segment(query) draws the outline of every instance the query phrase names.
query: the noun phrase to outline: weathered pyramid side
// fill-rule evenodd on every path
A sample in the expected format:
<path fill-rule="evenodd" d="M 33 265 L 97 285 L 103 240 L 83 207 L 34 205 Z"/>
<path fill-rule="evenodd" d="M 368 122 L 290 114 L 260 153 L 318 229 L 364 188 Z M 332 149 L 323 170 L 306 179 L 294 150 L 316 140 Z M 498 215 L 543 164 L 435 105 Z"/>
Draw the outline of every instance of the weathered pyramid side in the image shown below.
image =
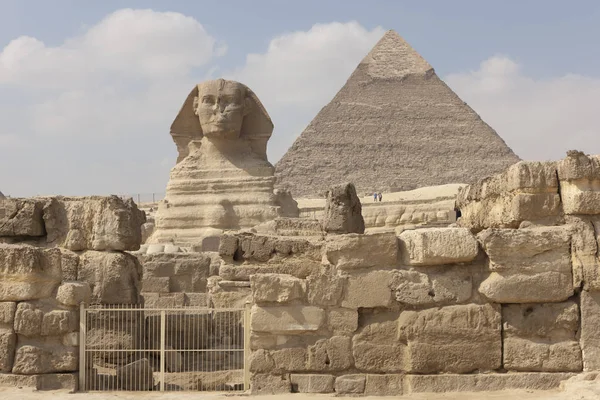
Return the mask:
<path fill-rule="evenodd" d="M 320 196 L 329 187 L 340 182 L 349 181 L 355 184 L 359 193 L 387 190 L 408 190 L 420 187 L 452 183 L 469 183 L 502 170 L 520 160 L 498 135 L 436 75 L 432 67 L 394 31 L 389 31 L 361 62 L 346 83 L 329 104 L 322 109 L 276 165 L 278 185 L 291 190 L 295 197 Z"/>

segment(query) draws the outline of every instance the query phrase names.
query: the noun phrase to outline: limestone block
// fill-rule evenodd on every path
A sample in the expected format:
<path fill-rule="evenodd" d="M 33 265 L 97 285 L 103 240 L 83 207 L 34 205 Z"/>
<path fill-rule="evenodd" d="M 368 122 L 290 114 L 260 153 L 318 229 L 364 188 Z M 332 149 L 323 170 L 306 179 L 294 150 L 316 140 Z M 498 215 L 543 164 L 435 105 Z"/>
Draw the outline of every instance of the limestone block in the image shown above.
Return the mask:
<path fill-rule="evenodd" d="M 255 332 L 265 332 L 289 334 L 316 331 L 323 325 L 325 317 L 325 312 L 320 308 L 312 306 L 284 306 L 262 307 L 254 305 L 251 312 L 251 329 Z"/>
<path fill-rule="evenodd" d="M 262 234 L 285 236 L 305 236 L 320 237 L 324 235 L 322 223 L 319 219 L 309 218 L 301 218 L 296 217 L 292 218 L 278 218 L 258 225 L 253 228 L 257 233 Z"/>
<path fill-rule="evenodd" d="M 480 233 L 478 237 L 489 258 L 489 265 L 490 275 L 480 284 L 479 291 L 490 300 L 499 303 L 535 303 L 564 301 L 573 294 L 573 282 L 571 266 L 570 243 L 570 236 L 569 231 L 563 227 L 537 227 L 514 230 L 515 229 L 491 229 Z"/>
<path fill-rule="evenodd" d="M 390 286 L 393 292 L 396 301 L 401 304 L 414 307 L 462 303 L 466 301 L 471 297 L 472 291 L 472 278 L 470 268 L 461 266 L 449 267 L 430 267 L 419 270 L 397 270 L 393 271 L 393 277 Z"/>
<path fill-rule="evenodd" d="M 292 257 L 301 257 L 320 261 L 321 257 L 321 250 L 320 245 L 314 243 L 307 239 L 295 237 L 285 237 L 258 235 L 250 233 L 242 233 L 238 235 L 238 245 L 237 252 L 239 253 L 240 261 L 244 260 L 256 262 L 263 262 L 275 261 Z"/>
<path fill-rule="evenodd" d="M 45 229 L 42 214 L 44 203 L 36 199 L 32 199 L 10 198 L 0 197 L 0 237 L 7 236 L 26 236 L 35 237 L 45 235 Z"/>
<path fill-rule="evenodd" d="M 49 340 L 40 341 L 39 339 L 23 342 L 19 338 L 19 344 L 16 350 L 12 372 L 19 374 L 43 374 L 59 372 L 73 372 L 78 370 L 78 349 L 75 347 L 67 347 L 62 345 L 59 340 L 50 337 Z"/>
<path fill-rule="evenodd" d="M 404 375 L 400 374 L 386 374 L 382 375 L 370 374 L 366 374 L 365 388 L 364 392 L 365 396 L 399 396 L 403 394 L 403 385 Z"/>
<path fill-rule="evenodd" d="M 306 278 L 307 294 L 308 301 L 311 305 L 322 306 L 333 306 L 339 304 L 342 296 L 346 278 L 338 276 L 334 270 L 325 266 L 320 269 Z"/>
<path fill-rule="evenodd" d="M 185 306 L 200 307 L 206 307 L 208 306 L 209 296 L 207 293 L 186 293 L 185 296 Z"/>
<path fill-rule="evenodd" d="M 117 376 L 123 390 L 140 391 L 151 391 L 154 385 L 153 370 L 147 358 L 143 358 L 117 369 Z"/>
<path fill-rule="evenodd" d="M 365 375 L 356 374 L 354 375 L 343 375 L 336 378 L 335 383 L 335 392 L 338 394 L 360 394 L 364 393 L 365 389 L 366 378 Z"/>
<path fill-rule="evenodd" d="M 356 368 L 361 371 L 376 373 L 386 373 L 403 372 L 405 369 L 405 351 L 406 345 L 398 341 L 398 322 L 397 324 L 398 313 L 384 313 L 366 314 L 360 317 L 362 318 L 361 326 L 353 338 L 352 352 Z"/>
<path fill-rule="evenodd" d="M 0 329 L 7 329 L 12 330 L 14 325 L 14 319 L 17 306 L 16 302 L 0 302 Z"/>
<path fill-rule="evenodd" d="M 569 151 L 566 158 L 558 162 L 557 166 L 561 197 L 565 214 L 600 214 L 600 155 L 590 156 L 578 151 Z"/>
<path fill-rule="evenodd" d="M 328 339 L 323 339 L 319 340 L 313 345 L 308 347 L 308 369 L 314 371 L 343 371 L 350 368 L 353 364 L 352 351 L 352 341 L 350 337 L 340 336 L 334 336 Z"/>
<path fill-rule="evenodd" d="M 78 277 L 79 255 L 72 251 L 60 247 L 61 255 L 61 262 L 62 278 L 63 282 L 70 281 L 77 281 Z"/>
<path fill-rule="evenodd" d="M 140 300 L 138 294 L 140 291 L 140 279 L 142 275 L 142 269 L 138 260 L 133 256 L 127 253 L 87 251 L 81 255 L 78 275 L 78 280 L 88 283 L 92 290 L 92 301 L 105 304 L 138 304 Z"/>
<path fill-rule="evenodd" d="M 292 392 L 303 393 L 332 393 L 334 390 L 334 384 L 335 378 L 333 375 L 319 374 L 290 374 L 290 380 L 292 387 Z"/>
<path fill-rule="evenodd" d="M 275 364 L 273 359 L 270 353 L 263 349 L 259 349 L 252 352 L 249 359 L 249 368 L 251 372 L 270 372 L 274 370 Z"/>
<path fill-rule="evenodd" d="M 541 343 L 528 339 L 523 339 L 514 337 L 504 338 L 504 348 L 503 355 L 505 368 L 510 371 L 557 372 L 577 372 L 582 370 L 582 365 L 581 350 L 577 341 L 567 341 L 555 343 Z"/>
<path fill-rule="evenodd" d="M 237 236 L 232 234 L 223 234 L 220 238 L 219 249 L 218 249 L 220 257 L 233 257 L 238 248 L 239 242 Z"/>
<path fill-rule="evenodd" d="M 174 308 L 184 306 L 186 303 L 186 294 L 182 293 L 144 293 L 139 296 L 143 299 L 143 303 L 146 307 L 151 308 Z"/>
<path fill-rule="evenodd" d="M 37 375 L 37 384 L 36 389 L 41 391 L 48 390 L 69 390 L 69 393 L 75 393 L 78 389 L 78 375 L 75 373 L 60 373 L 58 374 L 47 374 Z"/>
<path fill-rule="evenodd" d="M 336 334 L 350 334 L 356 331 L 358 327 L 358 311 L 354 309 L 334 308 L 336 309 L 330 309 L 329 312 L 327 321 L 329 330 Z"/>
<path fill-rule="evenodd" d="M 403 261 L 406 265 L 438 265 L 454 263 L 470 262 L 476 258 L 478 251 L 478 245 L 475 238 L 467 228 L 425 228 L 401 232 L 399 236 L 400 251 Z"/>
<path fill-rule="evenodd" d="M 420 311 L 405 311 L 401 313 L 398 323 L 399 339 L 407 344 L 406 359 L 407 372 L 428 373 L 448 372 L 453 373 L 466 373 L 478 370 L 488 371 L 498 369 L 501 365 L 502 352 L 501 333 L 501 319 L 499 307 L 488 304 L 484 305 L 458 305 Z"/>
<path fill-rule="evenodd" d="M 326 202 L 323 220 L 323 230 L 328 233 L 333 234 L 338 234 L 355 233 L 362 234 L 365 230 L 365 225 L 362 214 L 362 208 L 360 200 L 356 193 L 356 187 L 351 183 L 344 183 L 346 184 L 337 185 L 328 190 L 326 196 Z"/>
<path fill-rule="evenodd" d="M 206 292 L 207 285 L 207 281 L 210 271 L 211 260 L 210 256 L 204 253 L 162 253 L 142 256 L 141 260 L 144 270 L 143 291 L 163 293 L 166 292 L 184 292 L 189 293 L 200 292 Z M 168 287 L 167 284 L 167 279 L 149 279 L 151 278 L 168 278 Z"/>
<path fill-rule="evenodd" d="M 46 198 L 43 214 L 47 235 L 47 242 L 52 245 L 66 248 L 73 251 L 90 250 L 104 251 L 108 250 L 133 251 L 139 250 L 142 238 L 141 225 L 146 222 L 145 213 L 139 210 L 132 199 L 124 200 L 116 196 L 104 197 L 100 196 L 78 197 L 59 197 Z"/>
<path fill-rule="evenodd" d="M 89 303 L 91 299 L 91 289 L 88 283 L 82 282 L 66 282 L 59 286 L 56 298 L 59 302 L 65 305 L 70 306 L 76 306 L 83 302 L 85 303 Z"/>
<path fill-rule="evenodd" d="M 567 215 L 566 222 L 570 225 L 571 235 L 571 258 L 573 273 L 573 283 L 575 287 L 582 287 L 587 290 L 600 290 L 600 259 L 598 250 L 600 247 L 600 216 L 577 216 Z"/>
<path fill-rule="evenodd" d="M 312 260 L 306 261 L 301 258 L 296 259 L 292 257 L 287 259 L 282 263 L 254 264 L 248 264 L 236 265 L 224 264 L 219 267 L 219 276 L 225 280 L 238 281 L 249 281 L 251 276 L 257 274 L 266 274 L 270 273 L 285 274 L 293 276 L 297 278 L 304 279 L 310 275 L 316 273 L 320 270 L 321 266 L 319 262 Z"/>
<path fill-rule="evenodd" d="M 362 308 L 385 307 L 390 306 L 392 299 L 392 292 L 390 287 L 393 277 L 392 271 L 373 271 L 366 273 L 356 273 L 348 277 L 348 282 L 344 298 L 341 305 L 345 308 Z"/>
<path fill-rule="evenodd" d="M 253 298 L 256 303 L 270 302 L 285 303 L 295 300 L 299 300 L 303 298 L 305 293 L 305 281 L 288 275 L 278 274 L 257 274 L 250 277 Z"/>
<path fill-rule="evenodd" d="M 581 293 L 581 301 L 580 305 L 581 315 L 581 323 L 580 342 L 582 353 L 584 371 L 591 371 L 600 370 L 600 334 L 597 332 L 600 332 L 600 292 L 594 292 L 583 290 Z"/>
<path fill-rule="evenodd" d="M 330 236 L 326 237 L 325 256 L 328 262 L 340 269 L 345 270 L 360 268 L 396 266 L 397 262 L 398 252 L 398 241 L 394 232 L 363 235 L 357 234 L 351 234 Z"/>
<path fill-rule="evenodd" d="M 145 276 L 142 281 L 142 293 L 169 293 L 170 289 L 170 285 L 171 277 L 161 277 Z"/>
<path fill-rule="evenodd" d="M 288 372 L 301 372 L 307 370 L 308 353 L 306 348 L 291 347 L 293 348 L 286 348 L 274 351 L 271 352 L 271 356 L 274 362 L 275 367 L 274 371 L 283 373 Z"/>
<path fill-rule="evenodd" d="M 0 244 L 0 301 L 19 301 L 39 299 L 51 296 L 61 280 L 61 252 L 57 249 L 43 249 L 26 245 L 16 245 Z"/>
<path fill-rule="evenodd" d="M 13 365 L 15 350 L 17 342 L 17 335 L 11 330 L 4 329 L 0 331 L 0 372 L 5 373 L 11 372 Z"/>
<path fill-rule="evenodd" d="M 521 161 L 508 168 L 505 172 L 482 180 L 460 190 L 457 199 L 457 205 L 461 212 L 461 218 L 456 222 L 459 226 L 468 228 L 475 232 L 488 228 L 518 228 L 521 222 L 527 220 L 532 221 L 550 218 L 559 218 L 561 214 L 561 206 L 555 162 L 531 162 Z"/>
<path fill-rule="evenodd" d="M 406 375 L 404 381 L 405 389 L 405 393 L 437 393 L 460 392 L 478 392 L 508 390 L 515 389 L 538 390 L 550 390 L 558 388 L 562 381 L 570 378 L 575 375 L 570 373 L 490 373 L 488 374 L 447 374 L 425 375 Z"/>
<path fill-rule="evenodd" d="M 288 378 L 287 374 L 280 375 L 262 374 L 253 374 L 251 378 L 251 394 L 256 395 L 265 395 L 272 394 L 291 393 L 291 382 L 286 378 Z"/>
<path fill-rule="evenodd" d="M 46 336 L 59 336 L 71 332 L 77 331 L 79 326 L 78 312 L 74 310 L 61 309 L 55 308 L 55 304 L 43 302 L 21 302 L 18 305 L 15 315 L 15 331 L 20 335 L 29 337 Z"/>

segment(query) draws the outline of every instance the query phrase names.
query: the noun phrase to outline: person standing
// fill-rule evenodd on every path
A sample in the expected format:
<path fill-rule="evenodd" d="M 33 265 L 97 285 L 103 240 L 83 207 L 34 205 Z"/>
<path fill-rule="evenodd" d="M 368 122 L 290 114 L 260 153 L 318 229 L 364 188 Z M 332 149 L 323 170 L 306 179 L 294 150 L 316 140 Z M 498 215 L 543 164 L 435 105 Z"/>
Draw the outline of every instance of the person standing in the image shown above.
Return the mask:
<path fill-rule="evenodd" d="M 380 191 L 378 195 L 379 201 L 380 203 L 382 200 L 382 194 Z"/>
<path fill-rule="evenodd" d="M 373 194 L 374 202 L 377 202 L 378 195 L 377 192 L 374 192 Z"/>

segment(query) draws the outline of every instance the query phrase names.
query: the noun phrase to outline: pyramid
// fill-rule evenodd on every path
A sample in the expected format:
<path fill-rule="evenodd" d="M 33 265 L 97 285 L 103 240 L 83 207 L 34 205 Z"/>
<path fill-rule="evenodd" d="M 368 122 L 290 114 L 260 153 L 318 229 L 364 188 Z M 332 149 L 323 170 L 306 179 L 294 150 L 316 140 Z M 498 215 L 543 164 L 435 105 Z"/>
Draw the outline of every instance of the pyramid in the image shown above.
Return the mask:
<path fill-rule="evenodd" d="M 492 128 L 488 125 L 437 76 L 430 64 L 394 31 L 388 31 L 360 63 L 341 90 L 317 115 L 276 165 L 277 186 L 291 190 L 294 197 L 320 197 L 331 186 L 344 182 L 353 182 L 360 194 L 379 191 L 409 190 L 421 187 L 453 183 L 469 183 L 501 171 L 510 165 L 520 160 Z"/>

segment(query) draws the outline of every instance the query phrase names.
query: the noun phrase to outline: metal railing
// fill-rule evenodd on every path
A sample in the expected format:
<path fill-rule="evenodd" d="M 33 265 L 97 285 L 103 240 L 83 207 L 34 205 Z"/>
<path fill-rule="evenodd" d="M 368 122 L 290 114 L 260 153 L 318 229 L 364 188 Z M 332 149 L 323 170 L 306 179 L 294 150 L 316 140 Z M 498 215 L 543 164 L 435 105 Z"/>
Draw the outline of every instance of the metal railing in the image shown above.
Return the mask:
<path fill-rule="evenodd" d="M 89 306 L 82 304 L 80 310 L 79 391 L 244 391 L 249 389 L 248 353 L 249 349 L 249 305 L 241 309 L 219 309 L 192 307 L 172 308 L 146 308 L 134 305 L 99 305 Z"/>

